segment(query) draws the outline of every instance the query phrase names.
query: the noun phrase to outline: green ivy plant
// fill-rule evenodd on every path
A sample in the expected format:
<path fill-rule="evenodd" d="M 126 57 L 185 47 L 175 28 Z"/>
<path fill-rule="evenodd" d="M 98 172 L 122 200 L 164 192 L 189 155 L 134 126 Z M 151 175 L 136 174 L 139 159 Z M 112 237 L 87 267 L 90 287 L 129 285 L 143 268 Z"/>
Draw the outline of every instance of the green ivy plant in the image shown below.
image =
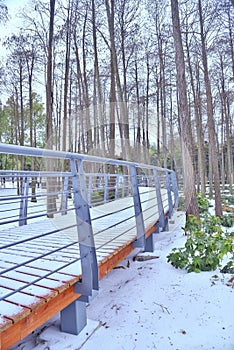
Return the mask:
<path fill-rule="evenodd" d="M 198 206 L 200 214 L 206 213 L 208 210 L 210 204 L 208 199 L 201 195 L 201 193 L 197 193 L 196 196 L 197 196 Z"/>
<path fill-rule="evenodd" d="M 234 205 L 234 196 L 227 196 L 223 195 L 221 198 L 222 202 L 224 202 L 226 204 L 230 205 Z"/>
<path fill-rule="evenodd" d="M 234 217 L 230 215 L 224 215 L 220 218 L 222 226 L 228 227 L 232 227 L 234 224 Z"/>
<path fill-rule="evenodd" d="M 234 261 L 234 248 L 233 237 L 224 233 L 221 226 L 221 220 L 217 217 L 206 214 L 203 218 L 199 219 L 195 216 L 189 215 L 184 229 L 185 233 L 188 237 L 184 247 L 180 248 L 174 248 L 171 253 L 167 257 L 167 261 L 177 268 L 185 269 L 189 272 L 195 272 L 215 270 L 217 268 L 221 266 L 221 263 L 225 255 L 232 253 L 233 257 L 231 261 Z M 232 266 L 230 262 L 228 266 Z"/>

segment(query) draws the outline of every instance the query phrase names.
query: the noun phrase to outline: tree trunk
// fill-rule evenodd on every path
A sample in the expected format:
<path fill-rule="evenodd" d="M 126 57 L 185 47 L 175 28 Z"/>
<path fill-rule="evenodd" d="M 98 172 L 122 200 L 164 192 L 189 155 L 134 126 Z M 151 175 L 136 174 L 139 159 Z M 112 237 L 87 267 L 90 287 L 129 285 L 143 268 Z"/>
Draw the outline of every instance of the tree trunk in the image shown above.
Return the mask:
<path fill-rule="evenodd" d="M 85 45 L 86 39 L 86 33 L 87 15 L 87 10 L 86 8 L 86 13 L 85 15 L 83 29 L 82 44 L 83 56 L 82 54 L 83 62 L 83 93 L 85 105 L 85 111 L 84 116 L 85 114 L 86 128 L 86 148 L 88 154 L 92 149 L 93 145 L 93 134 L 91 125 L 90 108 L 90 103 L 88 85 L 87 73 L 86 62 L 86 49 Z"/>
<path fill-rule="evenodd" d="M 94 56 L 94 84 L 96 87 L 95 89 L 97 94 L 98 112 L 99 121 L 100 121 L 97 133 L 98 136 L 100 132 L 100 143 L 99 141 L 97 147 L 99 147 L 101 151 L 101 155 L 104 156 L 106 155 L 105 138 L 105 127 L 104 118 L 103 101 L 101 85 L 100 74 L 99 70 L 98 49 L 97 43 L 96 24 L 96 19 L 95 2 L 96 1 L 92 0 L 92 32 L 93 36 Z"/>
<path fill-rule="evenodd" d="M 187 89 L 185 77 L 185 69 L 184 54 L 183 50 L 180 26 L 179 12 L 178 5 L 178 0 L 171 0 L 171 7 L 173 28 L 173 32 L 175 51 L 177 78 L 179 110 L 179 121 L 181 133 L 182 158 L 183 162 L 184 186 L 184 190 L 186 210 L 187 215 L 191 214 L 199 217 L 198 205 L 196 195 L 195 182 L 194 169 L 192 159 L 192 152 L 191 143 L 192 135 L 187 97 Z"/>
<path fill-rule="evenodd" d="M 226 156 L 227 160 L 227 169 L 226 176 L 227 182 L 229 185 L 230 194 L 233 194 L 233 187 L 232 174 L 233 170 L 232 163 L 231 141 L 230 124 L 231 126 L 230 110 L 229 103 L 228 94 L 225 87 L 224 69 L 223 64 L 223 59 L 221 55 L 220 56 L 221 80 L 221 101 L 223 109 L 224 119 L 226 134 L 226 138 L 227 152 Z"/>
<path fill-rule="evenodd" d="M 52 84 L 53 78 L 52 80 L 53 71 L 52 73 L 53 67 L 53 44 L 54 22 L 55 0 L 50 0 L 50 14 L 49 33 L 48 50 L 47 71 L 46 93 L 46 144 L 47 148 L 52 148 L 53 144 L 53 128 L 52 124 L 53 106 L 53 88 Z"/>
<path fill-rule="evenodd" d="M 208 127 L 209 141 L 209 156 L 211 161 L 213 173 L 214 186 L 215 196 L 215 210 L 216 216 L 221 216 L 222 214 L 221 198 L 220 191 L 220 180 L 218 162 L 217 146 L 216 141 L 215 130 L 215 126 L 213 113 L 213 109 L 211 88 L 208 70 L 208 66 L 206 48 L 205 38 L 203 26 L 203 17 L 202 13 L 201 0 L 198 0 L 199 15 L 200 23 L 200 31 L 202 50 L 202 58 L 204 75 L 207 104 Z"/>
<path fill-rule="evenodd" d="M 53 144 L 53 128 L 52 124 L 53 110 L 53 87 L 52 83 L 53 79 L 52 78 L 53 74 L 52 70 L 53 64 L 53 44 L 54 22 L 55 0 L 50 0 L 50 13 L 49 34 L 48 49 L 47 72 L 46 97 L 46 147 L 52 150 Z M 48 195 L 55 190 L 55 179 L 49 177 L 47 183 L 47 216 L 51 218 L 55 215 L 52 214 L 56 211 L 56 201 L 55 196 Z M 51 159 L 47 159 L 47 171 L 53 171 L 53 163 Z"/>
<path fill-rule="evenodd" d="M 63 151 L 67 151 L 67 135 L 68 117 L 68 113 L 67 109 L 68 103 L 68 92 L 69 80 L 70 60 L 70 50 L 71 30 L 70 31 L 71 23 L 71 5 L 69 0 L 68 5 L 67 13 L 66 26 L 66 49 L 65 64 L 64 85 L 64 92 L 63 105 L 64 109 L 63 122 L 63 136 L 62 149 Z"/>
<path fill-rule="evenodd" d="M 140 103 L 139 86 L 138 71 L 137 58 L 135 61 L 135 83 L 136 91 L 137 109 L 137 116 L 136 131 L 135 150 L 135 159 L 139 159 L 139 162 L 142 162 L 142 157 L 140 143 L 141 145 L 141 114 Z"/>
<path fill-rule="evenodd" d="M 122 154 L 124 159 L 128 159 L 130 153 L 129 130 L 129 124 L 127 108 L 126 101 L 125 102 L 121 84 L 120 79 L 118 67 L 117 56 L 115 44 L 115 40 L 114 19 L 114 6 L 115 8 L 114 0 L 110 0 L 110 5 L 109 0 L 105 0 L 109 31 L 111 46 L 111 58 L 112 74 L 114 74 L 117 93 L 118 95 L 118 100 L 120 111 L 120 116 L 121 118 L 120 123 L 121 123 L 120 127 L 123 131 L 123 141 L 125 146 L 122 150 Z M 116 101 L 115 99 L 115 103 L 117 103 Z"/>

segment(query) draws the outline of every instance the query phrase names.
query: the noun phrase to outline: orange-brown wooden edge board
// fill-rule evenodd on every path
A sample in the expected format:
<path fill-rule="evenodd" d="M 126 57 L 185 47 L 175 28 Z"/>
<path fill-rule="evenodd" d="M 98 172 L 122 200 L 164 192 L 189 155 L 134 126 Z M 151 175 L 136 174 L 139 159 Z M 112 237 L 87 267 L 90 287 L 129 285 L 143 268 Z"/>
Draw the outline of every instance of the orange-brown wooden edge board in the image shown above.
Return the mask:
<path fill-rule="evenodd" d="M 57 313 L 59 312 L 71 303 L 77 299 L 81 295 L 74 292 L 74 283 L 79 280 L 80 276 L 73 279 L 72 284 L 70 281 L 70 286 L 52 298 L 51 298 L 44 304 L 31 310 L 31 311 L 26 317 L 22 318 L 17 322 L 9 325 L 9 327 L 0 333 L 0 350 L 7 350 L 17 342 L 22 339 L 28 335 L 37 328 L 50 319 Z M 125 258 L 135 249 L 132 244 L 135 240 L 135 238 L 128 242 L 123 246 L 115 251 L 107 258 L 99 264 L 99 279 L 101 279 L 107 274 Z M 153 225 L 148 228 L 146 232 L 146 237 L 149 237 L 155 230 L 156 225 Z"/>
<path fill-rule="evenodd" d="M 134 238 L 128 242 L 123 246 L 117 249 L 109 256 L 101 262 L 100 261 L 99 268 L 99 280 L 101 279 L 107 274 L 123 260 L 135 249 L 132 244 L 135 240 L 135 238 Z M 157 227 L 156 224 L 157 223 L 153 224 L 147 228 L 146 233 L 146 238 L 147 238 L 154 233 Z"/>
<path fill-rule="evenodd" d="M 11 321 L 13 320 L 8 319 L 4 317 L 4 318 L 1 319 L 1 332 L 11 326 L 13 322 Z"/>
<path fill-rule="evenodd" d="M 74 283 L 60 293 L 51 298 L 46 302 L 38 307 L 32 309 L 30 313 L 26 315 L 26 317 L 20 319 L 19 321 L 12 324 L 7 329 L 0 333 L 0 350 L 6 350 L 20 340 L 21 340 L 28 335 L 37 328 L 51 318 L 58 312 L 65 308 L 68 305 L 78 298 L 80 295 L 74 292 Z M 73 283 L 77 282 L 80 277 L 73 279 Z"/>

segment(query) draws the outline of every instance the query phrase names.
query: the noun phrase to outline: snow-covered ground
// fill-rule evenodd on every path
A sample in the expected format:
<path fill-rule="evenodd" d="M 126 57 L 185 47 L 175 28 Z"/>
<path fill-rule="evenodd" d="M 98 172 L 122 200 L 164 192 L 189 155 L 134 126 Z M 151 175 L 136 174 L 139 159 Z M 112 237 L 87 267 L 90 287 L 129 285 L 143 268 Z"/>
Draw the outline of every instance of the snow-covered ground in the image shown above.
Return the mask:
<path fill-rule="evenodd" d="M 217 349 L 234 350 L 234 288 L 225 284 L 231 276 L 222 274 L 217 271 L 196 273 L 188 273 L 182 270 L 178 270 L 168 263 L 166 257 L 173 247 L 178 247 L 183 245 L 186 239 L 181 228 L 184 224 L 184 213 L 178 212 L 174 215 L 169 232 L 163 232 L 155 236 L 155 253 L 141 253 L 137 249 L 121 263 L 119 267 L 107 275 L 100 283 L 99 295 L 87 305 L 88 321 L 87 327 L 77 336 L 67 334 L 59 332 L 59 314 L 29 336 L 14 346 L 12 349 L 31 350 L 59 350 L 65 349 L 76 350 L 80 349 L 85 350 L 131 350 L 135 349 L 182 350 Z M 134 259 L 136 253 L 141 256 L 150 256 L 155 258 L 149 260 L 139 261 Z"/>

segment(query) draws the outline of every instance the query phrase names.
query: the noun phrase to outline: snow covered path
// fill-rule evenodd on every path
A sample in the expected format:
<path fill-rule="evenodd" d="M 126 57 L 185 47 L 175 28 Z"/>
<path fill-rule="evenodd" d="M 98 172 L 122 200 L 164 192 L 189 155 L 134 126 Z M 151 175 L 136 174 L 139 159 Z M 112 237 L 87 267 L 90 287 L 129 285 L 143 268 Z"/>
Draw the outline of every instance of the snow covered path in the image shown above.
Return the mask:
<path fill-rule="evenodd" d="M 160 257 L 151 260 L 139 261 L 134 261 L 135 251 L 122 262 L 120 268 L 112 270 L 101 282 L 99 294 L 87 307 L 88 317 L 91 321 L 78 337 L 60 332 L 58 315 L 46 324 L 12 348 L 26 350 L 34 349 L 39 350 L 75 349 L 90 350 L 100 349 L 105 350 L 142 350 L 147 349 L 170 350 L 212 350 L 234 350 L 234 289 L 224 284 L 231 275 L 222 275 L 217 271 L 188 274 L 184 271 L 176 269 L 166 262 L 166 257 L 173 247 L 183 245 L 185 238 L 181 228 L 184 224 L 184 215 L 178 211 L 173 218 L 175 225 L 170 224 L 170 232 L 162 232 L 155 237 L 155 250 L 153 254 L 145 253 L 140 255 L 151 255 Z"/>

